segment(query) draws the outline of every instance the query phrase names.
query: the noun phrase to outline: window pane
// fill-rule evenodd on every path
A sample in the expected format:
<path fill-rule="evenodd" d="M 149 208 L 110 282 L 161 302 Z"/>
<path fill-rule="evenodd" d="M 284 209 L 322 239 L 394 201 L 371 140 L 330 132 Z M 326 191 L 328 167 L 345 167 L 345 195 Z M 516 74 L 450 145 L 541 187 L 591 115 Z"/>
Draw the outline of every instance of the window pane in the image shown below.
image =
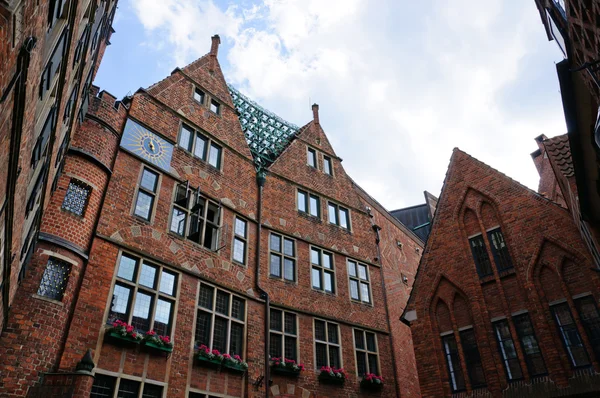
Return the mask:
<path fill-rule="evenodd" d="M 273 254 L 271 254 L 270 259 L 270 274 L 277 277 L 281 277 L 281 257 L 277 255 Z"/>
<path fill-rule="evenodd" d="M 141 181 L 140 186 L 152 192 L 155 192 L 158 178 L 157 174 L 147 169 L 144 169 L 143 172 Z"/>
<path fill-rule="evenodd" d="M 449 335 L 442 338 L 442 343 L 447 363 L 451 388 L 453 392 L 461 391 L 465 389 L 465 385 L 459 358 L 456 341 L 454 335 Z"/>
<path fill-rule="evenodd" d="M 218 114 L 219 114 L 220 108 L 220 104 L 213 100 L 211 100 L 210 109 L 213 113 Z"/>
<path fill-rule="evenodd" d="M 202 103 L 204 102 L 204 97 L 205 93 L 198 89 L 196 89 L 194 93 L 194 99 L 199 102 Z"/>
<path fill-rule="evenodd" d="M 361 376 L 365 375 L 367 372 L 367 368 L 366 353 L 362 352 L 356 352 L 357 367 L 358 375 Z"/>
<path fill-rule="evenodd" d="M 204 285 L 201 285 L 200 292 L 199 305 L 205 308 L 210 309 L 212 310 L 213 306 L 213 298 L 214 288 L 210 286 L 206 285 L 202 284 Z"/>
<path fill-rule="evenodd" d="M 309 148 L 307 152 L 307 161 L 310 166 L 315 167 L 316 167 L 316 152 L 313 150 Z"/>
<path fill-rule="evenodd" d="M 288 334 L 296 335 L 296 316 L 295 314 L 285 313 L 285 333 Z"/>
<path fill-rule="evenodd" d="M 502 357 L 505 370 L 509 380 L 515 380 L 523 377 L 515 348 L 507 320 L 504 321 L 495 322 L 494 326 L 499 349 Z"/>
<path fill-rule="evenodd" d="M 366 338 L 367 346 L 367 350 L 373 352 L 377 352 L 376 342 L 375 335 L 372 333 L 366 332 Z"/>
<path fill-rule="evenodd" d="M 332 175 L 332 168 L 331 159 L 327 157 L 324 157 L 324 172 L 327 174 Z"/>
<path fill-rule="evenodd" d="M 122 254 L 120 259 L 118 272 L 117 275 L 119 277 L 130 281 L 134 281 L 135 273 L 137 262 L 137 258 L 131 257 L 125 254 Z"/>
<path fill-rule="evenodd" d="M 319 269 L 312 268 L 312 287 L 317 289 L 321 289 L 321 273 Z"/>
<path fill-rule="evenodd" d="M 140 386 L 140 382 L 135 381 L 126 379 L 121 379 L 119 383 L 119 388 L 117 396 L 119 398 L 138 398 Z"/>
<path fill-rule="evenodd" d="M 315 339 L 318 340 L 323 341 L 327 341 L 326 339 L 325 326 L 325 321 L 315 320 L 314 324 L 315 330 Z"/>
<path fill-rule="evenodd" d="M 148 220 L 150 219 L 150 214 L 153 202 L 153 196 L 150 195 L 141 190 L 138 191 L 138 195 L 137 199 L 134 214 Z"/>
<path fill-rule="evenodd" d="M 600 315 L 595 302 L 593 296 L 588 296 L 574 301 L 582 322 L 597 359 L 600 360 Z"/>
<path fill-rule="evenodd" d="M 118 319 L 127 322 L 128 320 L 128 310 L 130 301 L 131 289 L 122 285 L 116 284 L 114 288 L 113 296 L 111 304 L 110 315 L 109 313 L 108 323 L 111 323 Z"/>
<path fill-rule="evenodd" d="M 216 312 L 226 315 L 229 315 L 229 299 L 230 295 L 219 290 L 217 290 L 216 304 L 215 309 Z"/>
<path fill-rule="evenodd" d="M 235 238 L 234 241 L 233 260 L 239 262 L 237 263 L 245 264 L 245 242 L 239 239 L 240 238 Z"/>
<path fill-rule="evenodd" d="M 307 200 L 306 194 L 304 192 L 300 191 L 298 191 L 297 203 L 298 205 L 298 210 L 302 212 L 307 212 L 306 204 Z"/>
<path fill-rule="evenodd" d="M 332 292 L 334 291 L 334 287 L 333 274 L 329 272 L 324 272 L 324 287 L 325 291 Z"/>
<path fill-rule="evenodd" d="M 170 231 L 175 233 L 181 236 L 185 236 L 185 229 L 186 219 L 187 213 L 181 210 L 176 207 L 173 208 L 171 223 Z"/>
<path fill-rule="evenodd" d="M 155 288 L 156 280 L 156 267 L 143 263 L 141 269 L 139 280 L 139 284 L 153 289 Z"/>
<path fill-rule="evenodd" d="M 286 280 L 293 281 L 295 280 L 295 261 L 291 259 L 285 257 L 284 262 L 284 277 Z"/>
<path fill-rule="evenodd" d="M 337 219 L 337 214 L 336 207 L 331 204 L 328 204 L 328 219 L 329 223 L 336 224 L 338 224 Z"/>
<path fill-rule="evenodd" d="M 272 309 L 270 313 L 270 330 L 278 331 L 282 331 L 282 311 L 278 310 Z"/>
<path fill-rule="evenodd" d="M 145 382 L 143 391 L 142 398 L 162 398 L 163 394 L 163 387 L 147 383 L 146 383 Z"/>
<path fill-rule="evenodd" d="M 354 330 L 355 346 L 356 348 L 361 349 L 365 349 L 364 334 L 364 332 L 358 330 Z"/>
<path fill-rule="evenodd" d="M 72 179 L 69 185 L 62 204 L 62 209 L 70 212 L 80 216 L 83 216 L 91 189 L 89 186 L 76 180 Z"/>
<path fill-rule="evenodd" d="M 323 252 L 323 267 L 330 269 L 333 269 L 332 255 L 329 253 L 327 253 Z"/>
<path fill-rule="evenodd" d="M 244 321 L 245 317 L 245 300 L 242 299 L 235 296 L 233 296 L 232 301 L 232 311 L 231 316 L 236 319 L 243 321 Z"/>
<path fill-rule="evenodd" d="M 227 320 L 219 317 L 215 317 L 215 322 L 213 334 L 213 349 L 217 350 L 221 353 L 226 353 L 227 337 Z"/>
<path fill-rule="evenodd" d="M 160 335 L 170 335 L 170 325 L 171 319 L 172 303 L 168 301 L 162 299 L 158 299 L 156 307 L 154 325 L 154 330 Z"/>
<path fill-rule="evenodd" d="M 67 286 L 70 269 L 70 264 L 50 257 L 48 261 L 41 280 L 37 293 L 38 295 L 47 297 L 51 299 L 61 301 L 65 290 Z"/>
<path fill-rule="evenodd" d="M 478 388 L 486 385 L 486 383 L 480 356 L 477 345 L 474 331 L 472 329 L 460 332 L 460 337 L 468 372 L 469 378 L 473 388 Z"/>
<path fill-rule="evenodd" d="M 350 261 L 350 259 L 347 263 L 348 272 L 350 276 L 354 276 L 355 277 L 357 276 L 356 269 L 356 264 L 354 261 Z"/>
<path fill-rule="evenodd" d="M 288 256 L 295 256 L 295 254 L 294 241 L 290 239 L 285 238 L 284 241 L 284 254 Z"/>
<path fill-rule="evenodd" d="M 235 234 L 241 237 L 245 238 L 246 236 L 246 221 L 243 220 L 236 217 L 235 224 Z"/>
<path fill-rule="evenodd" d="M 361 290 L 361 299 L 363 302 L 370 303 L 369 285 L 366 283 L 362 283 L 360 284 Z"/>
<path fill-rule="evenodd" d="M 192 129 L 185 125 L 182 125 L 180 133 L 179 145 L 188 151 L 191 151 L 192 147 L 192 140 L 193 134 L 194 134 Z"/>
<path fill-rule="evenodd" d="M 330 345 L 329 348 L 329 360 L 330 366 L 336 368 L 340 368 L 340 363 L 339 351 L 339 347 Z"/>
<path fill-rule="evenodd" d="M 231 322 L 231 330 L 230 345 L 229 354 L 233 356 L 233 355 L 237 355 L 242 356 L 243 354 L 243 329 L 244 329 L 243 325 L 239 324 L 235 322 Z"/>
<path fill-rule="evenodd" d="M 486 276 L 492 274 L 492 270 L 491 265 L 487 251 L 485 246 L 482 234 L 477 236 L 470 239 L 469 240 L 474 260 L 477 270 L 480 277 Z"/>
<path fill-rule="evenodd" d="M 574 367 L 587 366 L 590 364 L 588 356 L 576 326 L 574 323 L 568 304 L 564 303 L 552 307 L 556 322 L 558 326 L 566 349 L 572 364 Z"/>
<path fill-rule="evenodd" d="M 311 250 L 311 263 L 316 265 L 320 265 L 321 264 L 320 257 L 320 250 L 313 248 Z"/>
<path fill-rule="evenodd" d="M 112 398 L 114 393 L 114 389 L 116 381 L 116 378 L 96 373 L 94 379 L 93 385 L 91 391 L 90 398 Z"/>
<path fill-rule="evenodd" d="M 175 285 L 176 281 L 176 275 L 173 274 L 166 271 L 163 271 L 161 276 L 160 289 L 159 287 L 160 292 L 173 296 L 174 296 Z"/>
<path fill-rule="evenodd" d="M 327 344 L 317 343 L 315 344 L 316 352 L 316 361 L 317 369 L 318 369 L 324 366 L 328 366 L 327 359 Z"/>
<path fill-rule="evenodd" d="M 360 264 L 359 263 L 358 269 L 359 273 L 358 274 L 360 279 L 364 280 L 368 280 L 367 273 L 367 269 L 366 265 Z"/>
<path fill-rule="evenodd" d="M 284 350 L 285 358 L 288 359 L 297 360 L 297 342 L 296 338 L 288 336 L 285 336 L 284 341 L 284 346 L 285 344 Z"/>
<path fill-rule="evenodd" d="M 339 213 L 340 220 L 339 225 L 344 228 L 349 229 L 348 216 L 348 211 L 345 209 L 340 208 Z"/>
<path fill-rule="evenodd" d="M 202 136 L 197 134 L 195 139 L 195 143 L 194 154 L 197 157 L 203 160 L 206 160 L 207 140 L 207 139 Z"/>
<path fill-rule="evenodd" d="M 198 311 L 198 316 L 196 326 L 195 337 L 197 346 L 203 345 L 210 346 L 210 341 L 211 321 L 212 317 L 211 314 L 202 311 Z"/>
<path fill-rule="evenodd" d="M 339 343 L 338 336 L 338 329 L 337 325 L 329 323 L 327 324 L 328 338 L 328 342 L 331 343 L 337 344 Z"/>
<path fill-rule="evenodd" d="M 146 331 L 150 330 L 150 311 L 152 304 L 152 297 L 149 295 L 138 291 L 135 296 L 135 303 L 133 311 L 132 324 L 137 330 L 142 331 Z"/>
<path fill-rule="evenodd" d="M 368 356 L 369 368 L 369 372 L 374 374 L 379 375 L 378 360 L 377 355 L 373 354 L 369 354 Z"/>
<path fill-rule="evenodd" d="M 271 234 L 270 237 L 270 249 L 273 251 L 281 252 L 281 238 L 279 235 Z"/>
<path fill-rule="evenodd" d="M 490 242 L 493 255 L 497 267 L 499 271 L 507 270 L 513 267 L 511 259 L 502 233 L 499 228 L 495 230 L 488 232 L 488 238 Z"/>
<path fill-rule="evenodd" d="M 319 200 L 317 197 L 311 196 L 310 197 L 310 214 L 317 217 L 319 216 Z"/>
<path fill-rule="evenodd" d="M 217 168 L 220 168 L 221 154 L 221 147 L 211 142 L 209 160 L 209 164 Z"/>
<path fill-rule="evenodd" d="M 270 356 L 274 358 L 281 358 L 283 354 L 282 351 L 282 335 L 274 333 L 270 333 Z"/>

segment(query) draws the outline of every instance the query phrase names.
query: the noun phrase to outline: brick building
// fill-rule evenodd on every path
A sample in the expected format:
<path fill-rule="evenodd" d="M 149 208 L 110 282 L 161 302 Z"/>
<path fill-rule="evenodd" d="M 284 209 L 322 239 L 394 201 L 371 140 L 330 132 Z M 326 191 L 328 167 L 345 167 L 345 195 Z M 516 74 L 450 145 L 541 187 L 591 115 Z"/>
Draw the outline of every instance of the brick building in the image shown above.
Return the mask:
<path fill-rule="evenodd" d="M 63 167 L 63 161 L 81 110 L 85 113 L 87 95 L 112 31 L 111 25 L 117 1 L 102 0 L 73 1 L 61 0 L 45 1 L 1 0 L 0 5 L 0 179 L 0 292 L 0 329 L 5 329 L 9 309 L 12 305 L 20 282 L 25 278 L 40 227 L 41 218 Z"/>
<path fill-rule="evenodd" d="M 430 233 L 410 299 L 401 319 L 411 326 L 422 397 L 456 396 L 525 397 L 594 397 L 600 395 L 600 320 L 598 309 L 600 279 L 589 251 L 572 216 L 571 206 L 576 204 L 569 190 L 575 183 L 567 135 L 548 139 L 542 135 L 536 139 L 539 149 L 531 155 L 540 174 L 540 195 L 456 148 L 453 153 Z"/>
<path fill-rule="evenodd" d="M 300 129 L 261 108 L 226 83 L 217 58 L 220 39 L 214 35 L 209 53 L 159 82 L 120 101 L 93 85 L 75 132 L 41 222 L 40 238 L 33 250 L 27 273 L 16 292 L 0 342 L 0 396 L 182 397 L 316 396 L 420 396 L 409 327 L 399 321 L 411 288 L 424 243 L 347 176 L 320 123 L 318 105 L 313 105 L 313 119 Z M 293 360 L 306 366 L 304 371 L 284 375 L 268 357 Z M 151 331 L 170 338 L 173 346 L 141 342 L 133 336 Z M 360 386 L 364 375 L 371 373 L 384 377 L 383 389 L 377 393 Z M 344 368 L 348 377 L 342 385 L 320 374 L 321 367 Z M 202 346 L 242 359 L 249 366 L 203 354 Z M 131 325 L 130 332 L 113 333 L 117 321 Z"/>

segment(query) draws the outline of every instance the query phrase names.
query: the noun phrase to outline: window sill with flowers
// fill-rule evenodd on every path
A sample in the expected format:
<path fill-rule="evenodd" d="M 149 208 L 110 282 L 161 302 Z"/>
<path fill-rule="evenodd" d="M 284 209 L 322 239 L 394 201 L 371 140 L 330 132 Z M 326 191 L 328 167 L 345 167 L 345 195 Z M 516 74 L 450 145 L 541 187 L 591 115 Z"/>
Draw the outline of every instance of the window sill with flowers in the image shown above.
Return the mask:
<path fill-rule="evenodd" d="M 225 368 L 231 371 L 244 373 L 248 368 L 248 364 L 238 355 L 230 355 L 225 353 L 221 353 L 215 349 L 211 350 L 205 345 L 200 345 L 197 349 L 195 357 L 198 364 L 202 366 L 217 368 L 221 369 Z"/>
<path fill-rule="evenodd" d="M 274 374 L 288 376 L 297 376 L 306 369 L 303 364 L 296 363 L 296 360 L 278 358 L 273 356 L 270 361 L 271 372 Z"/>
<path fill-rule="evenodd" d="M 368 373 L 363 376 L 359 386 L 363 389 L 373 391 L 378 391 L 382 389 L 384 385 L 383 377 L 376 375 L 372 373 Z"/>
<path fill-rule="evenodd" d="M 339 369 L 331 367 L 321 367 L 320 372 L 318 378 L 320 382 L 330 384 L 337 384 L 341 385 L 344 384 L 347 378 L 347 374 L 343 368 L 339 368 Z"/>
<path fill-rule="evenodd" d="M 173 349 L 173 344 L 169 336 L 165 336 L 159 335 L 153 330 L 146 332 L 145 335 L 135 330 L 134 326 L 128 324 L 120 320 L 116 320 L 108 330 L 107 329 L 106 337 L 116 344 L 127 344 L 138 345 L 142 344 L 147 348 L 152 351 L 164 352 L 171 353 Z"/>

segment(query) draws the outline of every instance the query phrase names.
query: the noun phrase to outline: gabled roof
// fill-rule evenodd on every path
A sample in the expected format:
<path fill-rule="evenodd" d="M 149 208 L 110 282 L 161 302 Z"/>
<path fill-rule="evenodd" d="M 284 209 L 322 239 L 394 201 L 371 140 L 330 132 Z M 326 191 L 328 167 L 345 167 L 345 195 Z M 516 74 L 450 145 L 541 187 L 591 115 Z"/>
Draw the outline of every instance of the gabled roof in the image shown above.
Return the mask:
<path fill-rule="evenodd" d="M 259 171 L 270 166 L 298 134 L 299 127 L 284 120 L 268 110 L 262 107 L 242 94 L 232 86 L 228 85 L 229 91 L 235 107 L 239 114 L 239 120 L 247 142 L 257 167 Z"/>

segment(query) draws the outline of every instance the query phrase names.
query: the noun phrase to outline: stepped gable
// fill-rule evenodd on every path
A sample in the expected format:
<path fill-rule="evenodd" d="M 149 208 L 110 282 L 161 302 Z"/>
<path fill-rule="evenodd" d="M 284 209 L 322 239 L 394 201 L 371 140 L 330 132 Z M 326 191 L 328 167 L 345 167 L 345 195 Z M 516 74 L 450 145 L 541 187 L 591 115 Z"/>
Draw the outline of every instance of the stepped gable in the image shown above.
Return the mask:
<path fill-rule="evenodd" d="M 565 177 L 569 178 L 574 176 L 574 170 L 569 141 L 567 133 L 559 136 L 544 140 L 543 143 L 547 153 L 551 160 Z"/>

